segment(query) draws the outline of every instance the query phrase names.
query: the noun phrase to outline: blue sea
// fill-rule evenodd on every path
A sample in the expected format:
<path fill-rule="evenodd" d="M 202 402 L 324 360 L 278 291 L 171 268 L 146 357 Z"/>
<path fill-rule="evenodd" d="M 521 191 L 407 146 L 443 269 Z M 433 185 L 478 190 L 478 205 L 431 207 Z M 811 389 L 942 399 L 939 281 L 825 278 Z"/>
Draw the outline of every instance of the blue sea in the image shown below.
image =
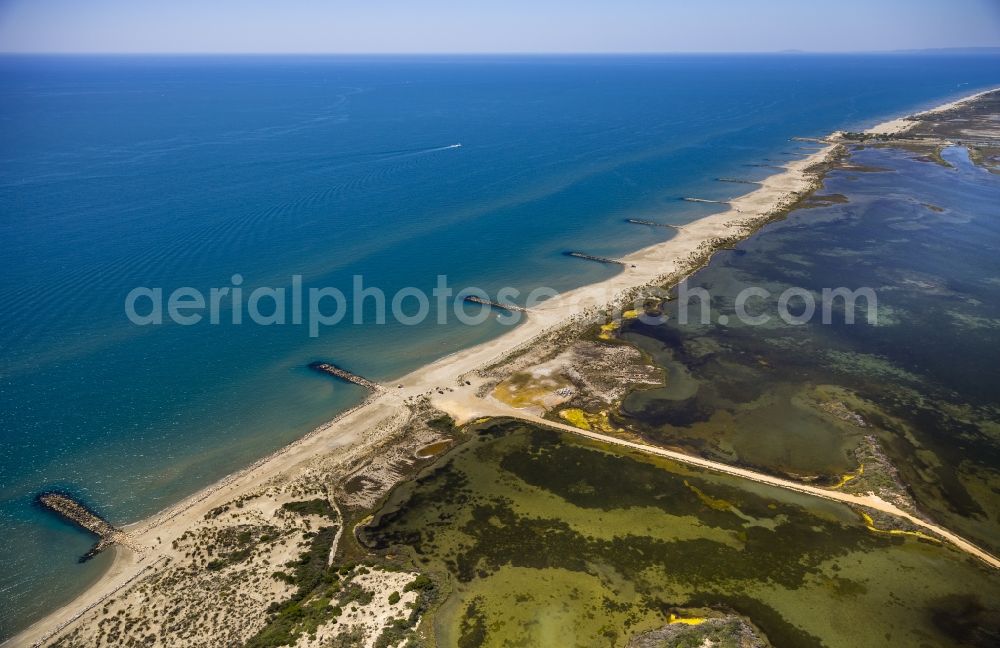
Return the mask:
<path fill-rule="evenodd" d="M 626 224 L 626 217 L 686 223 L 718 206 L 681 202 L 682 195 L 726 200 L 749 187 L 715 181 L 717 177 L 762 178 L 776 165 L 808 153 L 792 136 L 821 136 L 835 129 L 856 129 L 1000 84 L 1000 57 L 993 55 L 753 56 L 463 57 L 0 57 L 0 304 L 0 638 L 11 634 L 83 590 L 107 566 L 109 555 L 78 564 L 93 539 L 33 506 L 36 493 L 57 487 L 77 494 L 115 524 L 133 523 L 300 436 L 365 397 L 362 389 L 310 372 L 308 362 L 327 359 L 373 379 L 390 380 L 444 355 L 499 335 L 506 328 L 493 318 L 477 326 L 437 323 L 436 311 L 421 325 L 343 321 L 311 338 L 306 325 L 233 325 L 227 312 L 214 324 L 137 326 L 125 316 L 125 298 L 135 288 L 228 287 L 237 273 L 247 294 L 256 287 L 289 287 L 295 274 L 309 287 L 331 286 L 350 294 L 355 275 L 390 295 L 408 285 L 430 292 L 442 274 L 452 287 L 568 289 L 608 277 L 615 268 L 565 257 L 567 249 L 612 257 L 665 239 L 671 230 Z"/>

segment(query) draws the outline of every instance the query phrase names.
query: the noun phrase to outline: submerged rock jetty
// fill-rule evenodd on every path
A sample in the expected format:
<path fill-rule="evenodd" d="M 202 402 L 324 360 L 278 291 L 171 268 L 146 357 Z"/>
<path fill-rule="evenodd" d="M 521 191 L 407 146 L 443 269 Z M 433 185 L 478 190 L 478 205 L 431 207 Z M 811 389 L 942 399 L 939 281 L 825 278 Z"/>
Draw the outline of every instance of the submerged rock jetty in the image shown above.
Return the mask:
<path fill-rule="evenodd" d="M 724 204 L 728 204 L 728 201 L 698 198 L 696 197 L 684 197 L 681 199 L 688 202 L 707 203 Z"/>
<path fill-rule="evenodd" d="M 757 185 L 762 184 L 758 181 L 749 180 L 737 178 L 723 177 L 719 177 L 715 180 L 719 182 L 742 184 L 753 185 Z"/>
<path fill-rule="evenodd" d="M 87 553 L 80 558 L 80 563 L 88 560 L 96 555 L 112 544 L 117 544 L 141 553 L 141 548 L 122 530 L 115 527 L 68 494 L 57 492 L 46 492 L 37 495 L 37 502 L 43 507 L 55 513 L 61 517 L 98 536 L 99 540 Z"/>
<path fill-rule="evenodd" d="M 572 251 L 564 253 L 568 256 L 608 264 L 626 266 L 627 264 L 622 261 L 588 254 L 579 252 Z"/>
<path fill-rule="evenodd" d="M 633 224 L 643 225 L 657 227 L 663 227 L 675 229 L 680 229 L 681 226 L 666 223 L 662 223 L 654 221 L 649 220 L 629 218 L 626 222 Z"/>
<path fill-rule="evenodd" d="M 507 303 L 503 303 L 481 298 L 473 295 L 464 296 L 464 301 L 477 304 L 483 305 L 514 312 L 522 312 L 526 313 L 529 311 L 526 308 L 512 304 Z"/>
<path fill-rule="evenodd" d="M 327 374 L 343 380 L 360 386 L 375 392 L 381 391 L 383 389 L 381 385 L 329 363 L 317 361 L 309 364 L 309 368 L 319 372 Z"/>
<path fill-rule="evenodd" d="M 766 168 L 780 170 L 784 170 L 787 168 L 779 165 L 760 163 L 750 163 L 743 166 L 749 167 L 762 168 Z"/>

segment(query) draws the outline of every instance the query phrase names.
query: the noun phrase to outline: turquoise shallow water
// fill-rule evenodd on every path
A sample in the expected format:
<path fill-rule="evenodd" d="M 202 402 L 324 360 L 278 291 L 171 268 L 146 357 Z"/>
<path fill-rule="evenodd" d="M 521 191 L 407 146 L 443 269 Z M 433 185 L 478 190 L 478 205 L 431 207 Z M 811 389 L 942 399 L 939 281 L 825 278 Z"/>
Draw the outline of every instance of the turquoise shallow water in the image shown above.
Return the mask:
<path fill-rule="evenodd" d="M 226 286 L 234 272 L 245 276 L 245 286 L 284 286 L 298 273 L 310 285 L 349 288 L 354 274 L 390 293 L 409 284 L 429 290 L 443 273 L 453 286 L 567 288 L 602 279 L 614 269 L 563 257 L 568 248 L 612 256 L 661 240 L 669 231 L 626 225 L 624 217 L 690 221 L 711 208 L 678 201 L 684 194 L 725 199 L 746 187 L 713 181 L 717 177 L 758 178 L 773 171 L 763 167 L 805 153 L 787 138 L 858 127 L 1000 83 L 1000 59 L 993 57 L 700 56 L 696 57 L 324 58 L 0 58 L 0 349 L 0 532 L 5 543 L 0 565 L 0 637 L 9 634 L 82 589 L 100 571 L 102 561 L 76 564 L 91 540 L 32 507 L 34 493 L 54 486 L 76 492 L 118 524 L 136 520 L 303 434 L 364 395 L 359 389 L 326 380 L 304 368 L 312 360 L 328 358 L 376 379 L 387 379 L 503 331 L 494 319 L 478 327 L 397 324 L 332 327 L 313 340 L 302 326 L 134 326 L 124 317 L 123 298 L 135 286 Z"/>

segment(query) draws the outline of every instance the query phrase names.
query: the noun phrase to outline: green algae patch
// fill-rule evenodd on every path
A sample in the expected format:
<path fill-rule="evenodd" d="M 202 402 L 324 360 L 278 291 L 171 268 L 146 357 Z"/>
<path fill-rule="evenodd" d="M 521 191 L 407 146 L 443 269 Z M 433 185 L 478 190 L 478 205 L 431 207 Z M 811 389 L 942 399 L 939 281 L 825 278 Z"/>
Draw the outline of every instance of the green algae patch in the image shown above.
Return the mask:
<path fill-rule="evenodd" d="M 715 510 L 726 511 L 730 510 L 733 507 L 731 503 L 723 499 L 710 496 L 697 487 L 689 484 L 687 480 L 684 480 L 684 485 L 694 492 L 698 499 L 707 506 Z"/>

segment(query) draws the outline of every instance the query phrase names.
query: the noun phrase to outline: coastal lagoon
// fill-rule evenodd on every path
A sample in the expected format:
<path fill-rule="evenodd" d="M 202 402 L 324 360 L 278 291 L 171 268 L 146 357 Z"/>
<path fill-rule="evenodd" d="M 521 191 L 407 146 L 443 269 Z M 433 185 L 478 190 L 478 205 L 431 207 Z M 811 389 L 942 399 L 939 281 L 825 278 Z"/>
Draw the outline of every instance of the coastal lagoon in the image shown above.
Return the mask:
<path fill-rule="evenodd" d="M 362 537 L 372 547 L 403 556 L 444 583 L 445 600 L 429 619 L 438 645 L 469 647 L 515 645 L 622 646 L 631 634 L 659 628 L 678 618 L 696 622 L 708 607 L 748 616 L 774 645 L 788 648 L 815 647 L 994 645 L 1000 633 L 1000 585 L 991 569 L 944 544 L 912 537 L 871 532 L 848 506 L 695 469 L 640 453 L 627 454 L 580 438 L 515 422 L 491 422 L 472 427 L 473 438 L 448 453 L 414 480 L 397 488 Z"/>
<path fill-rule="evenodd" d="M 964 148 L 945 149 L 941 163 L 922 160 L 900 149 L 869 149 L 853 154 L 846 169 L 832 171 L 809 205 L 714 257 L 710 265 L 690 278 L 688 286 L 706 289 L 712 297 L 709 323 L 700 324 L 698 299 L 689 300 L 690 324 L 677 324 L 677 302 L 667 304 L 668 323 L 652 327 L 633 319 L 624 324 L 622 338 L 648 352 L 667 372 L 666 387 L 633 391 L 623 402 L 615 422 L 641 431 L 648 439 L 733 463 L 834 485 L 844 478 L 885 477 L 856 473 L 863 462 L 856 449 L 873 435 L 922 510 L 942 524 L 995 553 L 1000 549 L 1000 516 L 995 495 L 1000 484 L 1000 283 L 1000 225 L 996 218 L 1000 195 L 1000 176 L 972 164 Z M 808 290 L 819 304 L 823 288 L 872 288 L 877 299 L 877 319 L 869 323 L 867 300 L 857 300 L 854 324 L 847 324 L 842 301 L 824 325 L 819 307 L 807 323 L 792 326 L 779 318 L 776 297 L 790 287 Z M 749 301 L 750 314 L 770 317 L 766 323 L 752 327 L 733 315 L 735 296 L 747 286 L 762 287 L 773 297 Z M 789 311 L 803 313 L 803 300 L 792 299 Z"/>
<path fill-rule="evenodd" d="M 77 494 L 116 525 L 138 520 L 301 435 L 363 397 L 361 389 L 329 381 L 305 368 L 312 360 L 328 360 L 383 381 L 504 330 L 495 320 L 479 326 L 344 325 L 311 339 L 301 326 L 134 326 L 124 317 L 124 296 L 136 286 L 207 288 L 243 275 L 246 288 L 284 285 L 297 273 L 310 285 L 349 288 L 354 274 L 390 293 L 409 284 L 429 290 L 440 273 L 457 285 L 569 288 L 607 277 L 615 268 L 564 257 L 569 248 L 610 257 L 661 240 L 670 230 L 627 225 L 624 218 L 652 218 L 683 224 L 713 210 L 713 205 L 682 203 L 681 195 L 725 200 L 745 187 L 714 181 L 719 177 L 763 178 L 782 162 L 805 153 L 789 137 L 860 127 L 998 83 L 996 56 L 766 56 L 704 57 L 434 58 L 258 58 L 9 57 L 0 61 L 0 228 L 5 246 L 0 265 L 2 367 L 0 371 L 0 530 L 6 546 L 0 571 L 0 636 L 6 636 L 78 592 L 104 567 L 106 556 L 82 565 L 75 562 L 92 540 L 31 506 L 36 492 L 57 487 Z"/>

